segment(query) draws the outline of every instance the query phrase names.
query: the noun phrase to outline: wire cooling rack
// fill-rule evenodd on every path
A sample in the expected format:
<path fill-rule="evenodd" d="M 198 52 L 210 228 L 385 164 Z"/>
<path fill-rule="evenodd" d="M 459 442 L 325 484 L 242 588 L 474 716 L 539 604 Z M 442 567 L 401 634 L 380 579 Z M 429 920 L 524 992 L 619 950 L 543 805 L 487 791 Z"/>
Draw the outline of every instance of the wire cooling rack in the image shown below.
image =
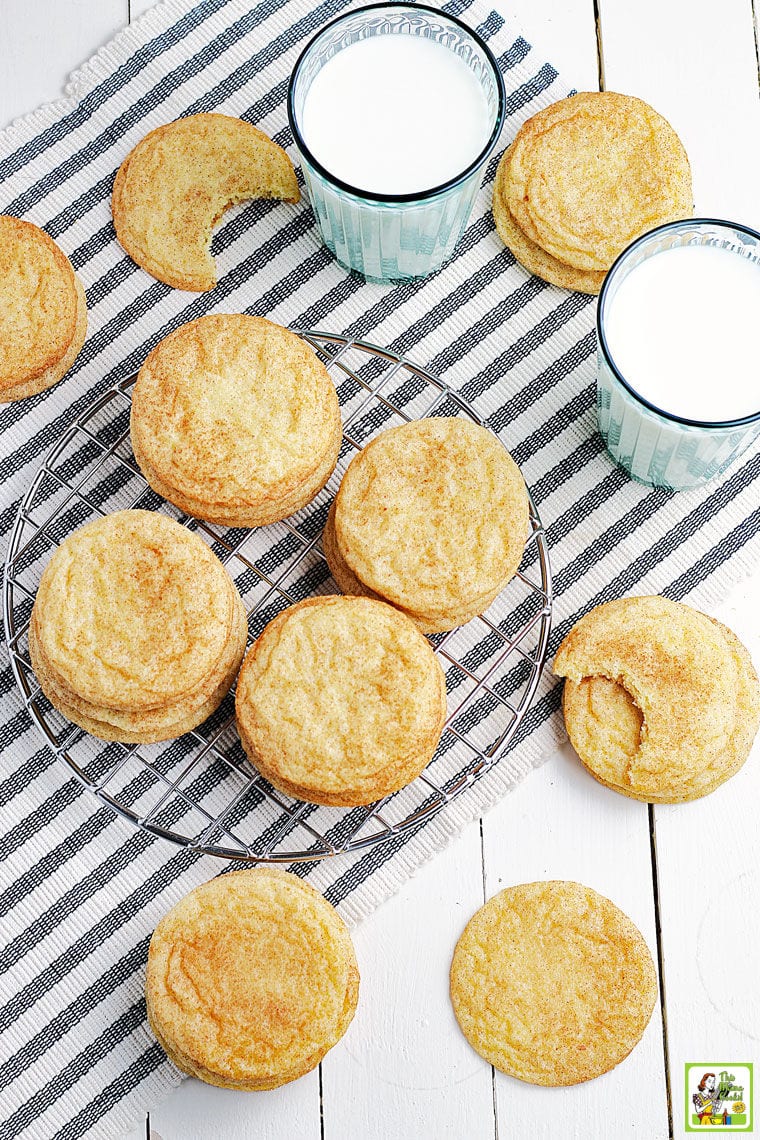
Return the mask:
<path fill-rule="evenodd" d="M 246 605 L 251 642 L 278 612 L 304 597 L 338 592 L 321 551 L 321 535 L 329 507 L 351 456 L 381 430 L 409 420 L 435 415 L 460 415 L 482 422 L 463 400 L 428 372 L 388 350 L 323 332 L 301 332 L 331 373 L 341 402 L 344 434 L 338 466 L 325 489 L 308 506 L 283 522 L 252 530 L 224 528 L 190 518 L 156 495 L 143 478 L 130 447 L 129 422 L 133 376 L 101 395 L 51 449 L 20 506 L 9 547 L 4 580 L 5 627 L 12 665 L 26 707 L 52 750 L 98 799 L 147 832 L 216 856 L 255 863 L 295 863 L 355 851 L 413 830 L 450 802 L 499 761 L 532 701 L 546 656 L 552 608 L 551 574 L 545 535 L 533 502 L 530 511 L 531 531 L 519 572 L 486 613 L 456 630 L 430 638 L 447 676 L 448 716 L 438 749 L 426 771 L 406 788 L 366 808 L 324 808 L 288 798 L 271 787 L 249 764 L 235 731 L 232 693 L 206 723 L 172 742 L 145 746 L 100 742 L 66 720 L 50 704 L 37 683 L 28 654 L 28 624 L 40 575 L 55 546 L 84 523 L 113 511 L 136 507 L 164 512 L 200 535 L 226 565 Z"/>

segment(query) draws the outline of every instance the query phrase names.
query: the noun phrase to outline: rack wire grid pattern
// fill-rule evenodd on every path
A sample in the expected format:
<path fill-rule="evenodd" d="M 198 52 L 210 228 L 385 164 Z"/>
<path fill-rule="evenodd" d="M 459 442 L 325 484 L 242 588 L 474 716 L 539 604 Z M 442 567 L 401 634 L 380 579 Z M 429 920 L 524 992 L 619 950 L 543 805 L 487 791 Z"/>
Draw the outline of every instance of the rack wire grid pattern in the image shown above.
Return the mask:
<path fill-rule="evenodd" d="M 530 504 L 530 532 L 520 570 L 486 613 L 456 630 L 430 638 L 447 675 L 448 716 L 437 752 L 426 770 L 408 787 L 365 808 L 327 808 L 287 798 L 261 777 L 247 760 L 235 730 L 233 690 L 210 720 L 176 740 L 153 745 L 105 744 L 69 722 L 52 707 L 37 683 L 28 654 L 28 625 L 41 572 L 55 547 L 83 523 L 120 509 L 139 508 L 161 511 L 199 534 L 226 565 L 246 605 L 251 642 L 280 610 L 305 597 L 337 592 L 319 544 L 328 510 L 350 458 L 382 429 L 425 416 L 460 415 L 483 422 L 459 396 L 425 370 L 389 351 L 330 333 L 301 331 L 335 381 L 345 427 L 338 466 L 326 486 L 308 506 L 282 522 L 254 530 L 221 528 L 187 516 L 151 491 L 130 450 L 129 420 L 134 375 L 102 394 L 51 449 L 19 508 L 4 571 L 4 616 L 11 662 L 26 708 L 56 755 L 99 800 L 149 833 L 215 856 L 254 863 L 297 863 L 362 849 L 415 829 L 463 792 L 496 763 L 510 742 L 536 691 L 547 652 L 552 606 L 551 574 L 545 535 L 534 503 Z"/>

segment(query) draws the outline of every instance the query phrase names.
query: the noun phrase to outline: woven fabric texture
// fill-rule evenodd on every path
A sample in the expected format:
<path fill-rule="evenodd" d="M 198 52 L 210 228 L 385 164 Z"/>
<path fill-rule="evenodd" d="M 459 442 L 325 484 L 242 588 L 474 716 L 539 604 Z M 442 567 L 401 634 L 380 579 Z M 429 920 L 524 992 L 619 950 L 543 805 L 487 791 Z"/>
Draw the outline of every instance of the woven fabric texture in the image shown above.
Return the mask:
<path fill-rule="evenodd" d="M 115 172 L 130 148 L 149 130 L 181 115 L 214 109 L 249 119 L 290 150 L 285 104 L 288 76 L 304 44 L 321 25 L 351 5 L 332 0 L 313 6 L 305 0 L 202 0 L 165 0 L 103 49 L 74 76 L 65 96 L 0 133 L 0 211 L 35 221 L 61 244 L 85 283 L 90 315 L 89 337 L 70 375 L 47 393 L 0 409 L 0 541 L 7 546 L 18 505 L 50 446 L 98 394 L 136 371 L 153 345 L 178 325 L 208 311 L 257 313 L 294 327 L 342 332 L 406 354 L 462 394 L 505 442 L 523 469 L 548 533 L 555 587 L 554 647 L 581 613 L 599 602 L 627 594 L 657 592 L 709 607 L 752 565 L 758 554 L 760 449 L 749 451 L 724 476 L 704 490 L 675 494 L 634 484 L 609 461 L 594 426 L 594 298 L 556 289 L 528 275 L 505 249 L 494 230 L 489 204 L 498 157 L 526 117 L 572 90 L 540 52 L 482 0 L 454 0 L 446 6 L 487 38 L 504 72 L 508 119 L 472 216 L 453 260 L 431 279 L 392 286 L 373 285 L 342 269 L 321 245 L 308 204 L 250 203 L 228 214 L 214 240 L 220 283 L 206 295 L 183 294 L 149 278 L 115 242 L 109 196 Z M 22 704 L 5 652 L 0 652 L 0 910 L 5 928 L 0 963 L 0 1135 L 35 1140 L 113 1137 L 133 1126 L 181 1078 L 146 1029 L 143 981 L 148 942 L 157 920 L 188 889 L 220 871 L 221 863 L 132 829 L 81 788 L 47 748 Z M 491 772 L 417 833 L 356 854 L 299 868 L 354 923 L 368 914 L 469 821 L 494 803 L 547 756 L 559 733 L 558 689 L 547 678 L 508 752 Z"/>

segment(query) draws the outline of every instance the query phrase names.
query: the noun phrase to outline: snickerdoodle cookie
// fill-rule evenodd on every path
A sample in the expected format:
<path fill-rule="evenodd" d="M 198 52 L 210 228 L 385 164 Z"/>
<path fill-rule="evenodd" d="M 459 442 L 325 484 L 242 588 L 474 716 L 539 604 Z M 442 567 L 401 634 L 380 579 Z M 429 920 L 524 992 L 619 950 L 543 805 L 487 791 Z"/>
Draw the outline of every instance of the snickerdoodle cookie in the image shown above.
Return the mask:
<path fill-rule="evenodd" d="M 467 1040 L 480 1055 L 499 1070 L 524 1081 L 537 1085 L 566 1086 L 598 1077 L 622 1061 L 639 1041 L 650 1019 L 657 995 L 657 978 L 651 954 L 640 932 L 626 915 L 604 896 L 575 882 L 551 881 L 522 884 L 502 890 L 475 913 L 458 941 L 451 966 L 450 989 L 454 1013 Z"/>
<path fill-rule="evenodd" d="M 87 325 L 87 308 L 84 290 L 67 257 L 54 241 L 35 224 L 0 214 L 0 403 L 14 401 L 46 390 L 63 377 L 73 364 L 85 340 Z"/>
<path fill-rule="evenodd" d="M 642 233 L 664 223 L 692 216 L 693 202 L 690 166 L 682 143 L 669 123 L 643 100 L 613 92 L 583 92 L 554 103 L 526 121 L 501 160 L 494 187 L 494 219 L 503 240 L 525 267 L 557 285 L 597 294 L 607 270 L 625 247 Z"/>
<path fill-rule="evenodd" d="M 173 287 L 193 291 L 206 291 L 216 285 L 216 267 L 210 251 L 212 229 L 231 205 L 253 198 L 272 198 L 294 203 L 299 200 L 299 190 L 293 165 L 286 152 L 261 131 L 244 120 L 217 113 L 200 113 L 171 122 L 150 132 L 131 150 L 119 168 L 113 188 L 112 209 L 117 238 L 128 254 L 151 275 Z"/>
<path fill-rule="evenodd" d="M 132 396 L 131 435 L 134 454 L 148 482 L 158 493 L 191 515 L 224 525 L 246 527 L 264 525 L 286 517 L 308 503 L 327 481 L 335 466 L 341 442 L 341 416 L 335 387 L 328 373 L 311 348 L 296 334 L 263 318 L 241 314 L 217 314 L 200 317 L 169 334 L 152 350 L 139 372 Z"/>
<path fill-rule="evenodd" d="M 760 684 L 747 650 L 729 628 L 688 606 L 662 597 L 654 596 L 621 599 L 598 606 L 580 620 L 561 643 L 554 664 L 555 673 L 566 678 L 562 703 L 569 737 L 584 766 L 601 782 L 628 796 L 651 802 L 680 802 L 706 795 L 735 773 L 747 759 L 760 721 Z"/>
<path fill-rule="evenodd" d="M 485 610 L 518 569 L 528 531 L 528 495 L 522 475 L 508 452 L 490 431 L 460 417 L 440 417 L 411 422 L 381 433 L 353 458 L 343 478 L 325 534 L 325 554 L 338 585 L 381 599 L 397 607 L 427 633 L 458 627 Z"/>
<path fill-rule="evenodd" d="M 582 293 L 598 294 L 605 276 L 604 272 L 580 269 L 558 260 L 523 233 L 511 214 L 508 207 L 510 146 L 505 152 L 496 173 L 493 196 L 493 215 L 497 230 L 503 242 L 514 255 L 517 261 L 531 273 L 552 284 Z"/>
<path fill-rule="evenodd" d="M 271 621 L 248 653 L 240 672 L 236 695 L 237 726 L 245 750 L 254 765 L 276 787 L 290 795 L 315 803 L 346 806 L 370 803 L 405 786 L 419 775 L 434 755 L 446 717 L 445 675 L 428 642 L 409 620 L 389 605 L 363 597 L 325 596 L 298 602 Z"/>
<path fill-rule="evenodd" d="M 71 720 L 102 739 L 139 743 L 170 739 L 199 724 L 218 707 L 233 682 L 246 645 L 247 625 L 242 601 L 227 571 L 202 539 L 165 516 L 154 512 L 131 510 L 110 515 L 81 527 L 57 548 L 43 572 L 33 608 L 29 637 L 31 659 L 41 686 L 51 703 Z"/>
<path fill-rule="evenodd" d="M 310 1072 L 345 1033 L 354 1015 L 358 999 L 359 973 L 348 929 L 333 907 L 310 884 L 283 870 L 264 868 L 226 873 L 192 890 L 158 923 L 150 943 L 146 979 L 147 1012 L 151 1029 L 172 1061 L 184 1072 L 216 1086 L 251 1091 L 272 1089 Z"/>

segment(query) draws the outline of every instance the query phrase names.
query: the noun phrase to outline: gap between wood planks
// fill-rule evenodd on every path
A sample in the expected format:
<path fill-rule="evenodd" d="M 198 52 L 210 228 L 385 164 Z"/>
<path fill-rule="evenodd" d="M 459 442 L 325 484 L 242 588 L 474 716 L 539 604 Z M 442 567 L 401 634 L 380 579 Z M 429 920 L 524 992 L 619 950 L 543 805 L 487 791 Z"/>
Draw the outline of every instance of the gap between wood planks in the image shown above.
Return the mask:
<path fill-rule="evenodd" d="M 594 21 L 596 36 L 597 66 L 598 78 L 598 86 L 600 91 L 606 90 L 604 70 L 604 62 L 602 36 L 601 19 L 599 0 L 593 0 Z"/>
<path fill-rule="evenodd" d="M 760 48 L 758 26 L 758 6 L 756 0 L 750 0 L 751 4 L 753 30 L 754 38 L 755 53 L 758 71 L 758 83 L 760 88 Z"/>
<path fill-rule="evenodd" d="M 482 816 L 479 820 L 480 843 L 481 855 L 482 884 L 483 904 L 487 901 L 486 867 L 485 862 L 483 822 Z M 494 1124 L 494 1140 L 499 1140 L 497 1100 L 495 1069 L 491 1064 L 492 1101 Z"/>
<path fill-rule="evenodd" d="M 656 822 L 654 804 L 647 804 L 649 821 L 651 866 L 652 874 L 658 975 L 661 1009 L 663 1054 L 669 1135 L 671 1140 L 674 1136 L 670 1073 L 665 990 L 664 960 L 661 922 L 659 885 L 656 840 Z"/>

